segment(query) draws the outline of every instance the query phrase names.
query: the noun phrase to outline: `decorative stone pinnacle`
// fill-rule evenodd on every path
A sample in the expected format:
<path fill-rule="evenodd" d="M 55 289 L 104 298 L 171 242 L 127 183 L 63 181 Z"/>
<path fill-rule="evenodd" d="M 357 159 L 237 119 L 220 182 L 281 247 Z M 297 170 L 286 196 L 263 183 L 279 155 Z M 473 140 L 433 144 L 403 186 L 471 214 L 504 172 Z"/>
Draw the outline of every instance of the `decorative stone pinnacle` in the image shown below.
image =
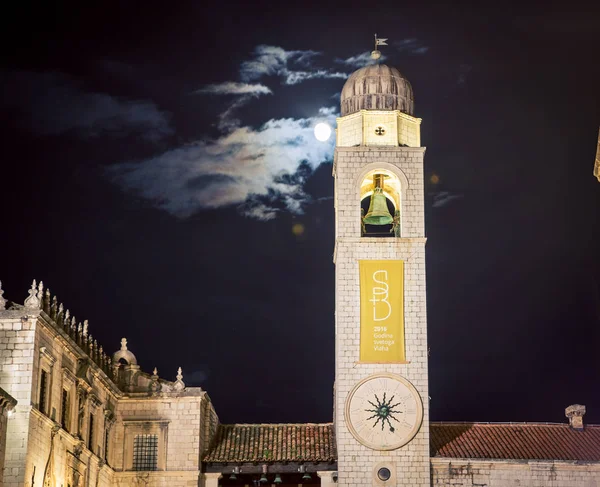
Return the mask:
<path fill-rule="evenodd" d="M 38 288 L 37 297 L 41 304 L 43 301 L 43 294 L 44 286 L 42 281 L 40 281 Z"/>
<path fill-rule="evenodd" d="M 6 301 L 3 297 L 4 292 L 2 289 L 2 284 L 0 280 L 0 310 L 4 310 L 5 308 Z"/>
<path fill-rule="evenodd" d="M 156 376 L 158 376 L 158 372 L 156 366 L 153 371 L 153 375 Z"/>
<path fill-rule="evenodd" d="M 64 321 L 68 323 L 70 319 L 70 311 L 67 309 L 65 313 L 65 316 Z"/>
<path fill-rule="evenodd" d="M 183 381 L 182 368 L 180 367 L 179 366 L 178 371 L 176 378 L 177 379 L 174 384 L 174 391 L 179 392 L 183 391 L 185 388 L 185 384 Z"/>
<path fill-rule="evenodd" d="M 63 304 L 61 303 L 60 302 L 58 309 L 59 314 L 62 314 L 64 310 Z"/>
<path fill-rule="evenodd" d="M 37 295 L 37 284 L 35 279 L 34 279 L 30 290 L 28 291 L 29 297 L 25 300 L 24 304 L 26 308 L 39 309 L 40 305 L 40 301 Z"/>
<path fill-rule="evenodd" d="M 127 351 L 127 340 L 126 338 L 122 338 L 121 341 L 121 350 L 123 351 Z"/>
<path fill-rule="evenodd" d="M 88 335 L 88 327 L 89 325 L 88 320 L 84 320 L 83 325 L 83 335 L 86 336 Z"/>

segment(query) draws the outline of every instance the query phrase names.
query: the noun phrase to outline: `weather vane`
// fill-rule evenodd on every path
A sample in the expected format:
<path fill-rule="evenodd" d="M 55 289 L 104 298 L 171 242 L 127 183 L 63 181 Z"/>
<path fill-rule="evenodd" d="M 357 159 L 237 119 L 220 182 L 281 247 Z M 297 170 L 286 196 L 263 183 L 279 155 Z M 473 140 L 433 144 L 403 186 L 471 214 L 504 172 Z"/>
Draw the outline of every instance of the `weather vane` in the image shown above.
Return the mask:
<path fill-rule="evenodd" d="M 371 56 L 374 60 L 378 60 L 382 56 L 381 52 L 376 48 L 379 46 L 386 46 L 388 45 L 386 41 L 389 39 L 385 38 L 378 38 L 376 33 L 375 36 L 375 49 L 371 52 Z"/>

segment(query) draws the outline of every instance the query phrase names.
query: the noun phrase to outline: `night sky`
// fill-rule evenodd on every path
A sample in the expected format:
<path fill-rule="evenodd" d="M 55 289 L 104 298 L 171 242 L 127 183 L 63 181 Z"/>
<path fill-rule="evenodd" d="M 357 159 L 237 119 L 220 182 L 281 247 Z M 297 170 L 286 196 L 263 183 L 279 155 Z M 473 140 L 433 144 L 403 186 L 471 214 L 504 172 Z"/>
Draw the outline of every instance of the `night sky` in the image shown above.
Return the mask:
<path fill-rule="evenodd" d="M 15 2 L 1 15 L 4 33 L 0 119 L 3 135 L 0 181 L 0 276 L 7 299 L 23 303 L 32 279 L 41 279 L 79 320 L 89 319 L 91 332 L 111 354 L 124 335 L 143 368 L 172 381 L 181 365 L 186 383 L 207 389 L 222 422 L 331 422 L 334 377 L 333 142 L 316 142 L 311 129 L 319 120 L 334 124 L 339 111 L 339 93 L 348 74 L 365 64 L 375 33 L 389 39 L 384 62 L 396 67 L 413 83 L 416 116 L 421 117 L 425 161 L 429 366 L 432 420 L 566 422 L 564 407 L 576 403 L 587 405 L 586 422 L 600 423 L 600 183 L 592 176 L 600 116 L 600 7 L 592 2 L 495 3 L 491 6 L 417 2 L 173 2 Z"/>

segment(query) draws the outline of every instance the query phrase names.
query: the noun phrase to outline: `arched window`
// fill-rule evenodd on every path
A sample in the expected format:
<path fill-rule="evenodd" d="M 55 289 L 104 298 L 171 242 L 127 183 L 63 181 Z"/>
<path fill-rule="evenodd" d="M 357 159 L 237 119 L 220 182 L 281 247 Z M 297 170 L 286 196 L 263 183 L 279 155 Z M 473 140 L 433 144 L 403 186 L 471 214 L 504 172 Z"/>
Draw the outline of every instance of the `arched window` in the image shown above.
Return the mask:
<path fill-rule="evenodd" d="M 375 169 L 367 174 L 361 183 L 360 192 L 361 218 L 361 237 L 401 237 L 401 184 L 399 178 L 391 171 L 384 169 Z"/>

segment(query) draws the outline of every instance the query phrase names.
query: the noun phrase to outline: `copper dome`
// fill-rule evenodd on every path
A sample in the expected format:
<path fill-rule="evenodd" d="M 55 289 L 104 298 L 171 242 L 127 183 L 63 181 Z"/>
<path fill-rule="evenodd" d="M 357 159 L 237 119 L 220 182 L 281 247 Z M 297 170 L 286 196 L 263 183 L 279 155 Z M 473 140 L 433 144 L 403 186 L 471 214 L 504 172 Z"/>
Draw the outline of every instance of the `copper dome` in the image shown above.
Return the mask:
<path fill-rule="evenodd" d="M 362 68 L 352 73 L 344 85 L 341 94 L 341 115 L 346 116 L 362 109 L 373 110 L 397 110 L 413 116 L 414 101 L 412 88 L 408 80 L 395 68 L 380 64 L 373 64 Z"/>

